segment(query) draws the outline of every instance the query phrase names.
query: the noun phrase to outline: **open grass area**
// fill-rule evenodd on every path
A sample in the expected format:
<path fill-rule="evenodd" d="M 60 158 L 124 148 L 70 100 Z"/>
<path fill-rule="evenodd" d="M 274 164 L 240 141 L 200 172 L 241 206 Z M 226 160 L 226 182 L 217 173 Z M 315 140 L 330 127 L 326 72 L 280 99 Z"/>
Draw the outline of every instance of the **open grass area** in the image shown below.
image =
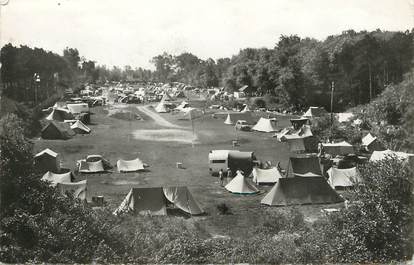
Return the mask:
<path fill-rule="evenodd" d="M 223 123 L 223 119 L 216 119 L 209 113 L 193 122 L 196 141 L 191 141 L 193 133 L 190 121 L 177 120 L 177 116 L 169 113 L 159 114 L 168 121 L 176 126 L 172 128 L 157 123 L 144 112 L 137 109 L 143 105 L 122 105 L 123 110 L 139 114 L 143 120 L 128 120 L 109 117 L 106 107 L 98 107 L 91 109 L 92 133 L 88 135 L 77 135 L 69 140 L 51 140 L 35 139 L 35 152 L 48 147 L 62 155 L 64 167 L 75 170 L 77 160 L 81 159 L 90 154 L 101 154 L 114 165 L 118 159 L 133 159 L 137 157 L 150 166 L 148 172 L 120 174 L 114 168 L 113 172 L 101 174 L 77 175 L 76 180 L 88 179 L 88 199 L 96 195 L 103 195 L 108 203 L 108 207 L 113 210 L 119 205 L 125 196 L 132 187 L 149 187 L 187 185 L 207 214 L 205 216 L 193 217 L 187 220 L 212 236 L 219 235 L 226 235 L 238 237 L 243 235 L 243 229 L 251 227 L 259 222 L 270 212 L 285 211 L 289 208 L 274 208 L 261 205 L 260 201 L 271 186 L 259 187 L 261 193 L 251 196 L 240 196 L 229 193 L 219 185 L 217 178 L 210 175 L 208 168 L 208 154 L 210 150 L 219 149 L 237 149 L 243 151 L 254 151 L 258 159 L 265 161 L 271 161 L 275 165 L 279 161 L 283 169 L 287 167 L 290 154 L 287 145 L 279 142 L 272 137 L 273 133 L 247 132 L 235 132 L 234 127 Z M 338 207 L 338 205 L 310 205 L 306 206 L 295 206 L 304 214 L 307 221 L 313 221 L 322 214 L 320 210 L 327 207 Z M 231 215 L 220 215 L 216 207 L 219 203 L 225 203 L 230 207 Z M 281 128 L 289 125 L 289 117 L 279 116 L 277 125 Z M 234 138 L 239 138 L 240 146 L 233 148 L 231 143 Z M 183 163 L 184 170 L 176 168 L 177 162 Z M 205 103 L 199 101 L 190 103 L 201 106 Z M 141 137 L 144 131 L 146 135 L 154 137 Z M 160 217 L 164 218 L 180 218 L 178 217 Z"/>

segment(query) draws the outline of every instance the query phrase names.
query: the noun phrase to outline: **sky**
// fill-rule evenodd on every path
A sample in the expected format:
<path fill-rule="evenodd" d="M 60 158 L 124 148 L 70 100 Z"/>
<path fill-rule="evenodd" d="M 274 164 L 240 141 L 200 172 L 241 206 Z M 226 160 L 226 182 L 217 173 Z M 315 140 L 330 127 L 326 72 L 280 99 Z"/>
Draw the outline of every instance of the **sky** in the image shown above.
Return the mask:
<path fill-rule="evenodd" d="M 77 48 L 82 56 L 99 64 L 152 68 L 151 58 L 164 52 L 175 54 L 190 52 L 203 59 L 229 57 L 238 53 L 240 49 L 248 48 L 274 47 L 281 35 L 297 34 L 301 37 L 310 37 L 322 40 L 331 35 L 335 35 L 349 29 L 370 31 L 375 29 L 404 31 L 413 27 L 414 15 L 413 0 L 149 0 L 10 0 L 7 6 L 1 6 L 1 28 L 0 45 L 10 42 L 15 45 L 22 44 L 46 49 L 61 54 L 65 47 Z"/>

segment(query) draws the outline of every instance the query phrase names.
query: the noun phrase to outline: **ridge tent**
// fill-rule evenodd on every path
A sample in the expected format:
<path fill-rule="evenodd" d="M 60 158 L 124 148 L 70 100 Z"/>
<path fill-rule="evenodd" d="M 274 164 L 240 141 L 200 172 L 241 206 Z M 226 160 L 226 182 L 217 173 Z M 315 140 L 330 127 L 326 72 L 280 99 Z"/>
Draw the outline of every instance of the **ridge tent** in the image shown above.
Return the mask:
<path fill-rule="evenodd" d="M 201 117 L 204 115 L 202 110 L 194 108 L 188 107 L 183 110 L 184 113 L 179 115 L 178 120 L 193 120 Z"/>
<path fill-rule="evenodd" d="M 247 104 L 246 104 L 242 110 L 240 111 L 243 113 L 251 111 L 250 110 Z"/>
<path fill-rule="evenodd" d="M 85 160 L 81 160 L 79 164 L 79 172 L 82 173 L 96 173 L 105 172 L 105 171 L 102 160 L 100 160 L 93 162 L 88 162 Z"/>
<path fill-rule="evenodd" d="M 43 181 L 48 181 L 50 182 L 50 186 L 55 186 L 59 183 L 65 182 L 69 182 L 70 183 L 72 178 L 71 176 L 71 172 L 64 173 L 60 174 L 58 174 L 48 171 L 49 172 L 45 173 L 41 179 Z"/>
<path fill-rule="evenodd" d="M 174 109 L 182 111 L 186 108 L 190 107 L 189 103 L 185 101 L 183 101 Z"/>
<path fill-rule="evenodd" d="M 185 212 L 194 215 L 200 214 L 204 212 L 200 207 L 191 194 L 187 187 L 155 187 L 151 188 L 132 188 L 127 195 L 119 207 L 114 212 L 115 215 L 127 212 L 131 212 L 143 215 L 167 215 L 167 201 L 173 203 L 176 207 Z"/>
<path fill-rule="evenodd" d="M 261 117 L 257 123 L 252 128 L 252 130 L 263 132 L 273 132 L 277 131 L 276 124 L 276 120 L 275 118 L 269 119 Z"/>
<path fill-rule="evenodd" d="M 342 123 L 351 121 L 351 120 L 354 116 L 354 114 L 352 113 L 337 113 L 336 116 L 339 123 Z"/>
<path fill-rule="evenodd" d="M 130 172 L 134 172 L 142 170 L 144 170 L 144 167 L 142 161 L 138 158 L 137 158 L 133 160 L 125 160 L 119 159 L 117 162 L 117 164 L 118 172 L 123 173 Z"/>
<path fill-rule="evenodd" d="M 350 187 L 354 185 L 354 182 L 359 180 L 359 174 L 357 168 L 355 167 L 347 169 L 340 169 L 332 167 L 327 171 L 327 172 L 329 176 L 328 182 L 333 188 L 340 187 Z"/>
<path fill-rule="evenodd" d="M 51 121 L 42 129 L 41 133 L 41 137 L 44 139 L 60 139 L 64 140 L 69 139 L 76 134 L 75 133 L 72 129 L 71 129 L 69 124 L 63 122 L 59 122 Z"/>
<path fill-rule="evenodd" d="M 61 108 L 53 108 L 52 112 L 44 119 L 51 121 L 58 121 L 63 122 L 64 120 L 68 120 L 73 119 L 73 115 L 69 112 L 69 110 Z"/>
<path fill-rule="evenodd" d="M 74 114 L 85 113 L 89 112 L 89 107 L 87 103 L 70 103 L 66 105 L 68 106 L 67 107 L 70 112 Z"/>
<path fill-rule="evenodd" d="M 304 125 L 297 129 L 298 130 L 291 129 L 279 136 L 280 140 L 283 141 L 293 139 L 302 139 L 304 138 L 313 136 L 313 134 L 309 125 Z"/>
<path fill-rule="evenodd" d="M 38 153 L 34 156 L 34 164 L 35 172 L 42 174 L 48 171 L 55 172 L 59 172 L 60 170 L 60 158 L 59 154 L 47 148 L 42 151 Z"/>
<path fill-rule="evenodd" d="M 72 194 L 74 198 L 79 199 L 83 201 L 86 200 L 87 196 L 87 180 L 83 180 L 83 181 L 69 183 L 69 182 L 62 183 L 58 183 L 57 186 L 58 189 L 62 195 L 66 195 L 67 192 Z"/>
<path fill-rule="evenodd" d="M 269 168 L 271 169 L 262 169 L 255 167 L 254 167 L 252 171 L 253 178 L 253 182 L 257 183 L 255 184 L 264 183 L 276 183 L 280 177 L 281 179 L 282 177 L 282 176 L 278 169 L 275 167 Z"/>
<path fill-rule="evenodd" d="M 80 134 L 89 134 L 91 131 L 92 130 L 79 120 L 75 120 L 77 121 L 70 126 L 70 127 L 75 133 Z"/>
<path fill-rule="evenodd" d="M 243 175 L 239 172 L 237 172 L 237 174 L 224 188 L 232 193 L 239 194 L 254 194 L 259 192 L 259 190 L 253 185 L 247 182 L 247 181 Z"/>
<path fill-rule="evenodd" d="M 183 211 L 192 215 L 198 215 L 204 213 L 204 212 L 192 195 L 186 186 L 182 186 L 180 187 L 164 187 L 163 189 L 164 195 L 168 201 L 169 201 L 175 205 L 175 206 Z"/>
<path fill-rule="evenodd" d="M 362 146 L 366 148 L 366 150 L 370 152 L 375 151 L 382 151 L 384 150 L 383 146 L 376 137 L 375 137 L 370 133 L 367 134 L 367 135 L 362 138 Z"/>
<path fill-rule="evenodd" d="M 333 143 L 322 143 L 324 151 L 329 154 L 334 156 L 339 155 L 343 155 L 352 154 L 354 153 L 354 149 L 353 146 L 345 141 L 341 141 L 343 142 Z"/>
<path fill-rule="evenodd" d="M 302 117 L 312 119 L 310 118 L 321 117 L 328 114 L 328 112 L 322 107 L 309 107 L 309 108 L 304 114 Z"/>
<path fill-rule="evenodd" d="M 382 160 L 395 156 L 397 159 L 405 161 L 414 160 L 414 154 L 402 152 L 393 151 L 388 149 L 387 150 L 381 151 L 374 151 L 371 156 L 369 161 L 371 162 L 374 161 L 378 161 Z"/>
<path fill-rule="evenodd" d="M 166 105 L 162 100 L 155 108 L 155 111 L 159 113 L 165 113 L 169 112 L 169 110 Z"/>
<path fill-rule="evenodd" d="M 313 157 L 292 157 L 290 158 L 290 162 L 292 169 L 292 175 L 299 176 L 311 176 L 309 175 L 318 176 L 322 176 L 322 173 L 318 157 L 317 157 L 311 156 Z"/>
<path fill-rule="evenodd" d="M 224 112 L 218 112 L 212 115 L 214 116 L 212 117 L 226 119 L 229 117 L 230 117 L 231 124 L 233 124 L 239 120 L 246 120 L 248 124 L 254 124 L 256 123 L 255 119 L 250 111 L 244 112 L 233 112 L 228 111 Z"/>
<path fill-rule="evenodd" d="M 326 204 L 343 202 L 343 199 L 338 194 L 326 181 L 323 177 L 294 177 L 292 178 L 281 178 L 272 188 L 261 201 L 261 203 L 271 206 L 284 206 L 291 205 L 314 204 Z"/>

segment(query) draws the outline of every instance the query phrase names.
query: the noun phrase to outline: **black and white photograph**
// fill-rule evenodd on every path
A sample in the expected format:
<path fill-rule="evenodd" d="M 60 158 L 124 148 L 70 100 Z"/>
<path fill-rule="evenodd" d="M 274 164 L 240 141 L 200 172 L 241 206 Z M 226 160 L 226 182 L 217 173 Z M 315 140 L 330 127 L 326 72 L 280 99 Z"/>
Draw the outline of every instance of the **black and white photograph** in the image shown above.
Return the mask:
<path fill-rule="evenodd" d="M 152 0 L 0 0 L 0 264 L 414 264 L 414 0 Z"/>

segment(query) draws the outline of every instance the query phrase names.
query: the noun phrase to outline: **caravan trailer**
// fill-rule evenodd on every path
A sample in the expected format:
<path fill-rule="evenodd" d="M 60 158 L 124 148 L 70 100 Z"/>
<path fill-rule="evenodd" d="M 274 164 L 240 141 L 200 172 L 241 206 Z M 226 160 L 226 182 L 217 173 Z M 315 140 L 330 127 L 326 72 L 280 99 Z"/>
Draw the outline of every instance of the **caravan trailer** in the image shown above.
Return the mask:
<path fill-rule="evenodd" d="M 220 169 L 227 173 L 227 169 L 230 168 L 234 175 L 237 170 L 242 170 L 246 176 L 251 173 L 256 158 L 253 152 L 247 152 L 236 150 L 213 150 L 209 152 L 209 168 L 210 174 L 214 175 L 218 175 Z"/>

